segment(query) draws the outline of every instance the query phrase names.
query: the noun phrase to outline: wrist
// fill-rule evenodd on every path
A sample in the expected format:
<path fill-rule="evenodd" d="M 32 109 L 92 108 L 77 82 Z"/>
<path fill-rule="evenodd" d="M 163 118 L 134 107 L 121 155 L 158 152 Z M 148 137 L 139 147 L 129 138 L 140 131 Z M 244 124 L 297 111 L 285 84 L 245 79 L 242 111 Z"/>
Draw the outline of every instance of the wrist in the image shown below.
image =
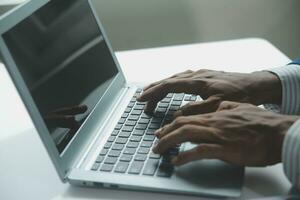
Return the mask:
<path fill-rule="evenodd" d="M 282 94 L 282 87 L 280 79 L 274 73 L 266 71 L 257 71 L 259 72 L 254 72 L 250 74 L 251 83 L 249 87 L 251 89 L 249 89 L 252 95 L 252 103 L 256 105 L 267 104 L 275 104 L 279 105 L 281 104 Z"/>

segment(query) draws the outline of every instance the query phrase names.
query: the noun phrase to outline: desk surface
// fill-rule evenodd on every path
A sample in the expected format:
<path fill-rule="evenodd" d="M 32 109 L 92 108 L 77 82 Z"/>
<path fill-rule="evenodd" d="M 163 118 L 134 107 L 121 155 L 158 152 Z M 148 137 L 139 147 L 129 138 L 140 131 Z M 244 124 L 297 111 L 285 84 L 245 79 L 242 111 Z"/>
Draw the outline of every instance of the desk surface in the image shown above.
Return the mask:
<path fill-rule="evenodd" d="M 0 64 L 0 96 L 1 100 L 0 109 L 0 128 L 1 132 L 0 137 L 0 199 L 53 199 L 57 200 L 64 199 L 72 200 L 95 199 L 142 199 L 146 200 L 167 199 L 182 199 L 183 197 L 175 195 L 155 193 L 111 190 L 105 189 L 81 188 L 74 187 L 61 182 L 37 134 L 34 129 L 30 119 L 3 65 Z M 260 39 L 244 39 L 229 41 L 187 45 L 120 52 L 116 53 L 125 75 L 130 82 L 149 82 L 169 76 L 174 73 L 183 71 L 187 69 L 198 69 L 203 68 L 229 71 L 248 72 L 270 68 L 283 65 L 289 62 L 289 58 L 284 55 L 275 47 L 267 41 Z M 282 165 L 279 164 L 275 166 L 262 168 L 247 168 L 243 193 L 240 199 L 245 199 L 277 195 L 286 194 L 290 188 L 290 184 L 284 175 L 282 169 Z M 196 197 L 184 197 L 187 200 L 200 199 Z"/>

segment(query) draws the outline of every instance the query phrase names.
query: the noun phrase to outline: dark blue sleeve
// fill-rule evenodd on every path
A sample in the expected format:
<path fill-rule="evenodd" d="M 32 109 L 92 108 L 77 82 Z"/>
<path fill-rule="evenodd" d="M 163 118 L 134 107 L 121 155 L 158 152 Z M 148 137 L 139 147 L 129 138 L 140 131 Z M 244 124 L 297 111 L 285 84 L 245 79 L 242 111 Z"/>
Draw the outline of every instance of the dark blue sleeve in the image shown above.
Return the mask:
<path fill-rule="evenodd" d="M 290 63 L 291 64 L 296 64 L 300 65 L 300 58 L 299 58 L 295 60 Z"/>

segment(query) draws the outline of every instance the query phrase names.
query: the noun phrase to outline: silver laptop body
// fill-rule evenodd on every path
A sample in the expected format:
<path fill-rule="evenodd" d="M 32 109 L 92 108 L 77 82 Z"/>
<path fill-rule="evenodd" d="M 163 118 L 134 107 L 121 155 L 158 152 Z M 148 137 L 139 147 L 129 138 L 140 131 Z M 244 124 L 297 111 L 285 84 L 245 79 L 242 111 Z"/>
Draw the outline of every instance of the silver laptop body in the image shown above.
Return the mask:
<path fill-rule="evenodd" d="M 136 105 L 134 97 L 140 85 L 131 84 L 127 82 L 114 54 L 91 2 L 87 0 L 31 0 L 15 8 L 0 19 L 0 43 L 1 55 L 22 99 L 62 181 L 75 185 L 107 188 L 152 191 L 176 193 L 214 197 L 236 197 L 240 195 L 243 182 L 244 169 L 216 160 L 203 160 L 191 163 L 174 169 L 170 174 L 159 176 L 159 165 L 153 173 L 145 172 L 148 161 L 152 155 L 151 149 L 142 156 L 135 169 L 130 169 L 135 161 L 136 152 L 128 163 L 127 169 L 120 167 L 122 173 L 116 169 L 125 150 L 131 141 L 131 135 L 126 142 L 118 137 L 124 128 L 126 122 L 119 123 L 130 103 Z M 105 169 L 104 165 L 110 154 L 111 146 L 117 144 L 116 139 L 122 145 L 115 145 L 123 149 L 119 150 L 120 155 L 112 155 L 113 159 L 106 162 L 111 163 L 115 162 L 112 169 Z M 139 146 L 146 136 L 134 137 Z M 184 144 L 179 147 L 180 151 L 190 148 L 190 144 Z M 183 96 L 182 105 L 190 100 L 191 96 Z M 86 109 L 78 111 L 78 105 L 85 105 Z M 148 135 L 147 139 L 154 143 L 156 139 L 150 139 L 154 136 Z M 127 130 L 127 134 L 132 134 L 137 127 L 132 130 Z M 158 158 L 154 158 L 162 162 L 163 157 Z M 104 156 L 99 160 L 100 154 Z M 115 151 L 111 153 L 119 153 Z"/>

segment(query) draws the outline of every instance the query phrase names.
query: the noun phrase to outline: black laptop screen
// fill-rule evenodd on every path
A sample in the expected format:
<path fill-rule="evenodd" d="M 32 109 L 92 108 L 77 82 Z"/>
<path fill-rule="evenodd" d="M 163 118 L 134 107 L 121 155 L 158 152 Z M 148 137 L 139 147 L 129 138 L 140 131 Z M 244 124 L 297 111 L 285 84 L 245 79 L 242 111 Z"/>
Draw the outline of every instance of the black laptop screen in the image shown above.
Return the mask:
<path fill-rule="evenodd" d="M 87 0 L 52 0 L 29 17 L 24 20 L 3 35 L 4 40 L 42 116 L 58 148 L 59 152 L 62 152 L 106 90 L 114 77 L 119 72 L 106 43 L 103 38 L 101 32 Z"/>

